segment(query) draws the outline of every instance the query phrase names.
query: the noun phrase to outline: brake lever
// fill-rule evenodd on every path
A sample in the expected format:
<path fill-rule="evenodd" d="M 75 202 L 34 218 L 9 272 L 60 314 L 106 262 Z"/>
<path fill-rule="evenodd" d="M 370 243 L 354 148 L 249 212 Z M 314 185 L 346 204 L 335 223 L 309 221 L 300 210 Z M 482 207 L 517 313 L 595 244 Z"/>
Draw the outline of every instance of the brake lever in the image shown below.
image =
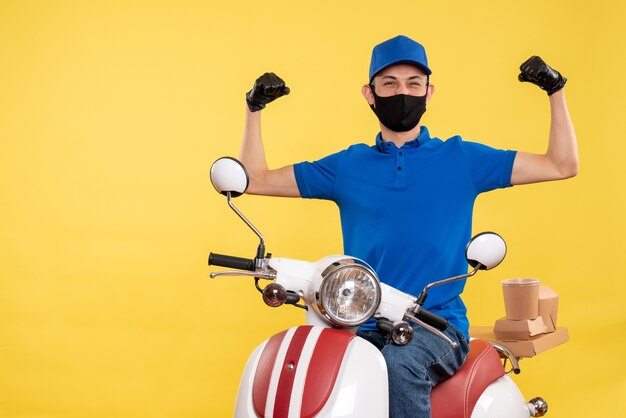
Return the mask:
<path fill-rule="evenodd" d="M 215 278 L 219 276 L 242 276 L 253 277 L 271 280 L 276 278 L 276 273 L 270 272 L 255 272 L 236 270 L 231 271 L 211 272 L 210 274 L 210 278 Z"/>
<path fill-rule="evenodd" d="M 434 334 L 440 337 L 449 343 L 452 348 L 454 349 L 458 347 L 458 343 L 457 343 L 451 339 L 446 335 L 437 329 L 419 319 L 407 311 L 405 314 L 405 318 L 425 328 Z"/>

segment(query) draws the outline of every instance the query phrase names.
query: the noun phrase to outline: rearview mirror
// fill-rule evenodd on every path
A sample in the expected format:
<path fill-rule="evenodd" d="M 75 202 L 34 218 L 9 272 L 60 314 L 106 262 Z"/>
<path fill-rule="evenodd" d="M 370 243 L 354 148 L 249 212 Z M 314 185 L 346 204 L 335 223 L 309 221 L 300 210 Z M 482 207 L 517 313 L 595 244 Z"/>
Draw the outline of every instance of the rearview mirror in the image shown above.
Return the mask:
<path fill-rule="evenodd" d="M 243 194 L 247 190 L 249 183 L 249 177 L 245 168 L 241 162 L 234 158 L 230 157 L 222 157 L 215 161 L 211 167 L 210 174 L 211 181 L 215 189 L 220 193 L 227 196 L 230 191 L 231 197 L 237 197 Z"/>
<path fill-rule="evenodd" d="M 483 232 L 473 237 L 468 244 L 466 250 L 466 258 L 469 264 L 473 267 L 480 265 L 479 269 L 484 270 L 489 270 L 499 265 L 506 255 L 506 243 L 500 235 L 492 232 Z"/>

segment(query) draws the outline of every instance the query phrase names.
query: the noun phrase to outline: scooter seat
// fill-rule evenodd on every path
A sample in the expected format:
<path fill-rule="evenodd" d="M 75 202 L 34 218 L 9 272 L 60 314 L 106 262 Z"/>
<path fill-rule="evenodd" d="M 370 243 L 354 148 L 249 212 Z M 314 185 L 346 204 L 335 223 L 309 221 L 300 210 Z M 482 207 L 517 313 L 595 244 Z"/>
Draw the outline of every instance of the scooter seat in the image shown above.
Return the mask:
<path fill-rule="evenodd" d="M 487 386 L 504 375 L 504 370 L 497 351 L 486 341 L 476 339 L 470 341 L 470 351 L 462 367 L 452 376 L 435 387 L 431 393 L 431 413 L 433 418 L 469 418 L 479 398 Z"/>

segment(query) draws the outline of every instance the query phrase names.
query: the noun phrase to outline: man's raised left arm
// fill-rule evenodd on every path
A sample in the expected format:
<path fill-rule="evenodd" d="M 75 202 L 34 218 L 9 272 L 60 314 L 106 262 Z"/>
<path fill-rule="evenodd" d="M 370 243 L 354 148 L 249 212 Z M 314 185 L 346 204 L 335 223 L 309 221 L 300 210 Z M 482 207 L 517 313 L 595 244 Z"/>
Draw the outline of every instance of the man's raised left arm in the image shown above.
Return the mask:
<path fill-rule="evenodd" d="M 514 162 L 511 178 L 511 185 L 524 184 L 563 179 L 574 177 L 578 172 L 578 152 L 575 133 L 568 110 L 563 87 L 567 80 L 559 73 L 548 66 L 541 58 L 534 56 L 521 65 L 519 80 L 525 82 L 530 82 L 537 85 L 548 93 L 550 102 L 551 118 L 548 148 L 545 154 L 536 154 L 524 152 L 518 152 Z"/>

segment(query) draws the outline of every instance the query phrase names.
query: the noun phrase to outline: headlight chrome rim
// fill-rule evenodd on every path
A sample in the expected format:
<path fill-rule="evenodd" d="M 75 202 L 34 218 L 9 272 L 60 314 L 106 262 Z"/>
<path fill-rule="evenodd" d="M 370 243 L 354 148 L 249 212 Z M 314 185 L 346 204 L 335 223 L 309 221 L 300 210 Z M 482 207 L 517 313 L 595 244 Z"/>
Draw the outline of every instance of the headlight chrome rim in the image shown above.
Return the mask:
<path fill-rule="evenodd" d="M 357 327 L 373 317 L 380 303 L 381 297 L 381 289 L 379 280 L 375 272 L 368 264 L 361 260 L 352 258 L 347 258 L 335 262 L 328 266 L 322 273 L 322 280 L 318 290 L 315 295 L 316 299 L 316 307 L 318 311 L 328 322 L 337 327 Z M 367 280 L 366 286 L 373 295 L 367 299 L 366 308 L 358 317 L 351 319 L 339 317 L 331 307 L 336 298 L 332 298 L 328 295 L 329 289 L 337 280 L 343 280 L 337 277 L 341 274 L 354 274 L 356 271 L 357 277 L 351 278 L 354 280 Z M 342 287 L 344 293 L 351 291 L 346 287 Z M 349 297 L 352 294 L 345 294 Z"/>

